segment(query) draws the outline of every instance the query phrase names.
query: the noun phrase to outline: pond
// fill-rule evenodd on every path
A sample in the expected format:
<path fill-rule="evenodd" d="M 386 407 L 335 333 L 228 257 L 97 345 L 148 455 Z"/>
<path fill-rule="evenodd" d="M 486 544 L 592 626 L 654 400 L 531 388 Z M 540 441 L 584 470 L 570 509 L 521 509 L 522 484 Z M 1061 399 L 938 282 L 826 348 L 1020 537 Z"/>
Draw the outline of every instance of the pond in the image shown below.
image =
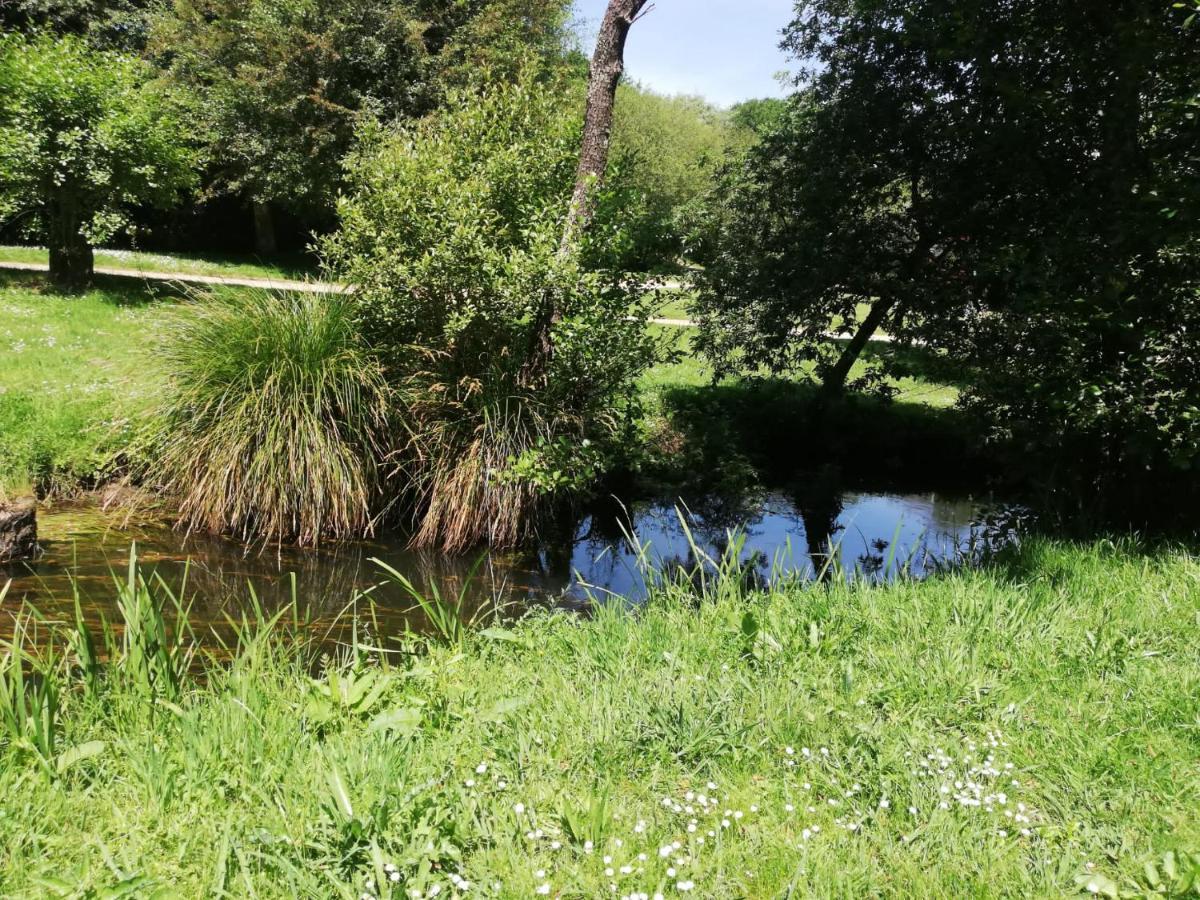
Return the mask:
<path fill-rule="evenodd" d="M 39 530 L 44 553 L 36 562 L 0 568 L 0 580 L 13 579 L 5 605 L 10 613 L 26 600 L 54 619 L 73 615 L 75 589 L 88 619 L 115 618 L 114 578 L 123 578 L 133 544 L 146 572 L 155 572 L 174 590 L 186 593 L 193 625 L 216 624 L 245 607 L 252 592 L 268 610 L 296 596 L 315 624 L 338 622 L 356 594 L 369 590 L 375 613 L 389 628 L 422 627 L 411 600 L 396 584 L 385 584 L 375 559 L 384 560 L 427 593 L 433 586 L 449 599 L 463 595 L 471 612 L 500 605 L 516 611 L 534 604 L 578 606 L 593 598 L 643 599 L 647 589 L 647 568 L 658 570 L 737 552 L 745 569 L 765 580 L 784 572 L 811 578 L 828 569 L 830 540 L 840 577 L 892 578 L 903 569 L 917 576 L 1012 535 L 1011 527 L 995 518 L 996 502 L 968 496 L 815 491 L 812 496 L 768 492 L 751 498 L 708 497 L 689 505 L 667 499 L 596 505 L 563 531 L 564 537 L 527 554 L 487 553 L 456 557 L 410 550 L 399 535 L 306 551 L 283 548 L 251 549 L 225 538 L 181 534 L 157 522 L 132 520 L 85 504 L 52 507 L 40 513 Z M 730 534 L 741 535 L 741 544 L 730 551 Z"/>

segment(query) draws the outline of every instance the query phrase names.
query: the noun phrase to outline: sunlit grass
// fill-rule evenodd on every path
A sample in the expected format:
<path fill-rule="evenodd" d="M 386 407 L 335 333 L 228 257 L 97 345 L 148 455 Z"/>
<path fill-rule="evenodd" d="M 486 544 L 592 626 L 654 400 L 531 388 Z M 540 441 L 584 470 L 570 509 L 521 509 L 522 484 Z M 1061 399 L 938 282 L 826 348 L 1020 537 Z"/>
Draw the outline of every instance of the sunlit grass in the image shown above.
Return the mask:
<path fill-rule="evenodd" d="M 106 288 L 67 298 L 43 292 L 36 280 L 0 275 L 0 430 L 0 490 L 24 490 L 33 484 L 70 486 L 104 476 L 110 455 L 128 438 L 129 419 L 146 406 L 154 386 L 147 381 L 146 348 L 158 325 L 163 305 L 148 305 L 143 291 Z"/>
<path fill-rule="evenodd" d="M 95 266 L 139 271 L 253 278 L 303 279 L 314 275 L 316 271 L 315 261 L 300 254 L 286 254 L 267 260 L 250 255 L 236 255 L 175 253 L 169 254 L 138 251 L 98 249 L 95 253 Z M 49 259 L 45 248 L 7 245 L 0 247 L 0 261 L 46 264 Z"/>
<path fill-rule="evenodd" d="M 178 691 L 156 686 L 155 666 L 103 665 L 90 689 L 75 658 L 51 664 L 57 700 L 53 762 L 44 766 L 37 748 L 0 731 L 1 879 L 8 896 L 88 896 L 132 879 L 144 896 L 164 887 L 181 896 L 336 897 L 513 897 L 1058 896 L 1146 887 L 1147 864 L 1199 846 L 1200 654 L 1194 637 L 1200 610 L 1200 563 L 1183 553 L 1032 542 L 994 568 L 875 588 L 842 584 L 748 592 L 732 571 L 699 594 L 685 580 L 666 585 L 634 612 L 613 601 L 589 619 L 540 613 L 513 627 L 470 633 L 449 644 L 359 629 L 359 644 L 314 670 L 311 646 L 287 640 L 287 630 L 247 628 L 231 664 L 216 664 Z"/>

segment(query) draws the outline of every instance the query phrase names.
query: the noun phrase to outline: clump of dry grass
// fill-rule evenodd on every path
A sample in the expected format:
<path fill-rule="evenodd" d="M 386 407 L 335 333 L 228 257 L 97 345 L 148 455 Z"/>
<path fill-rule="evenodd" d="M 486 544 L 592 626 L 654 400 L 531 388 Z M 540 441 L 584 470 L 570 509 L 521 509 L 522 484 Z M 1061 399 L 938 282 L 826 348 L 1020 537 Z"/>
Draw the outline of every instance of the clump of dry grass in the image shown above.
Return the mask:
<path fill-rule="evenodd" d="M 160 483 L 179 499 L 182 527 L 234 535 L 245 540 L 293 541 L 302 544 L 370 534 L 386 501 L 382 489 L 389 434 L 390 389 L 379 362 L 360 340 L 349 302 L 341 296 L 246 291 L 197 297 L 168 320 L 161 355 L 169 386 L 152 419 L 150 439 Z"/>
<path fill-rule="evenodd" d="M 409 440 L 398 452 L 400 482 L 408 486 L 408 506 L 413 513 L 413 546 L 461 553 L 479 545 L 510 549 L 527 543 L 534 538 L 544 494 L 532 480 L 513 476 L 513 462 L 562 428 L 561 416 L 548 416 L 536 397 L 516 387 L 513 380 L 493 371 L 485 381 L 468 376 L 448 385 L 429 371 L 408 378 L 402 391 Z"/>

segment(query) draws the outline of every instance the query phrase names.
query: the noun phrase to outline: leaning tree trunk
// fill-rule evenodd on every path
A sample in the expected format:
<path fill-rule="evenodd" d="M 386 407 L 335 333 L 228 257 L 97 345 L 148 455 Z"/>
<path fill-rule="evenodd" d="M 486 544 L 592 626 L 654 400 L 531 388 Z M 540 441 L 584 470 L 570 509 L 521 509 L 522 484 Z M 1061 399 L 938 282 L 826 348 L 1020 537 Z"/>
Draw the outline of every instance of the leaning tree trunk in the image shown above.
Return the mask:
<path fill-rule="evenodd" d="M 567 256 L 574 252 L 581 236 L 594 216 L 596 198 L 607 167 L 614 113 L 616 91 L 624 68 L 624 50 L 629 30 L 649 0 L 610 0 L 602 22 L 590 68 L 585 117 L 580 157 L 574 191 L 568 211 L 559 251 L 560 256 Z M 535 327 L 528 374 L 543 378 L 553 354 L 553 329 L 560 319 L 562 312 L 555 291 L 547 290 Z"/>
<path fill-rule="evenodd" d="M 837 361 L 825 374 L 822 379 L 822 391 L 825 395 L 830 396 L 843 393 L 849 373 L 867 345 L 896 303 L 894 297 L 882 297 L 875 302 L 842 352 Z"/>
<path fill-rule="evenodd" d="M 277 239 L 273 213 L 269 203 L 261 201 L 254 201 L 252 206 L 255 232 L 255 245 L 257 254 L 261 256 L 271 256 L 277 252 Z"/>
<path fill-rule="evenodd" d="M 49 279 L 57 289 L 68 292 L 79 292 L 90 286 L 94 273 L 94 261 L 92 247 L 83 232 L 83 215 L 77 198 L 69 191 L 62 191 L 51 200 L 48 214 Z"/>

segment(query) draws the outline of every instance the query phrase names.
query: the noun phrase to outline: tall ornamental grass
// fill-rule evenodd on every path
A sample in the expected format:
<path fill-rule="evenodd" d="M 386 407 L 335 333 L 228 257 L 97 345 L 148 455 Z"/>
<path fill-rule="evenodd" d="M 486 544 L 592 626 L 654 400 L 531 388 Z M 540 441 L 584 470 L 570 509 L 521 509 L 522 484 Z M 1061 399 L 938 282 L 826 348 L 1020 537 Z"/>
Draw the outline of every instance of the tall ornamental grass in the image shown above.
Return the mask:
<path fill-rule="evenodd" d="M 180 521 L 184 527 L 252 539 L 290 541 L 311 546 L 326 538 L 347 538 L 370 533 L 384 504 L 382 489 L 387 440 L 389 389 L 378 362 L 360 340 L 347 300 L 341 296 L 253 291 L 202 297 L 171 315 L 160 355 L 169 383 L 151 424 L 153 452 L 164 487 L 179 500 Z"/>

